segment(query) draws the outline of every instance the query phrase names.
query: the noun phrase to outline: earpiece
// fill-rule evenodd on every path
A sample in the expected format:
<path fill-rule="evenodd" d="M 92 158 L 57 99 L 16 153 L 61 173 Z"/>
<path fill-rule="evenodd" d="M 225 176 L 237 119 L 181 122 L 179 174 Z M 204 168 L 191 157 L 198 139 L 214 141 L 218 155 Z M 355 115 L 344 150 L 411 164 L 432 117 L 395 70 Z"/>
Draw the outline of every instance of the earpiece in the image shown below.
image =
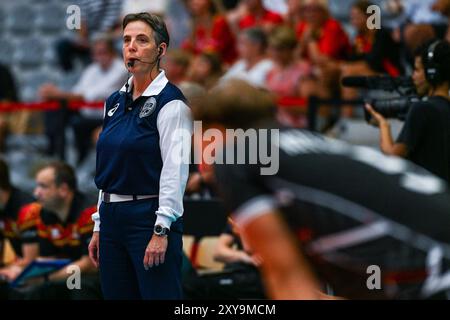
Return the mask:
<path fill-rule="evenodd" d="M 425 71 L 426 79 L 433 85 L 439 82 L 440 80 L 440 72 L 439 68 L 440 68 L 439 64 L 434 61 L 435 50 L 438 44 L 439 45 L 441 41 L 438 40 L 434 42 L 429 46 L 427 54 L 427 60 L 425 66 Z"/>

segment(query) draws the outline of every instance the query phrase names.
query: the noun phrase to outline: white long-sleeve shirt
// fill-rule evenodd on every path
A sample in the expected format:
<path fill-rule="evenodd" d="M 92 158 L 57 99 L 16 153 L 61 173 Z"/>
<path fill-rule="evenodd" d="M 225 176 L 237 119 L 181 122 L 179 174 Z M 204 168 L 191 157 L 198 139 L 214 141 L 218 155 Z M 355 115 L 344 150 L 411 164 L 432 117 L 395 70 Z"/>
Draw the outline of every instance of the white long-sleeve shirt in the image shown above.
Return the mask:
<path fill-rule="evenodd" d="M 190 109 L 182 100 L 172 100 L 163 107 L 159 113 L 157 119 L 157 127 L 160 137 L 160 146 L 163 165 L 160 177 L 159 198 L 159 208 L 155 213 L 157 216 L 155 223 L 165 227 L 170 228 L 172 222 L 182 216 L 183 212 L 183 197 L 189 173 L 189 161 L 176 161 L 173 155 L 184 155 L 183 159 L 190 159 L 185 156 L 190 154 L 191 146 L 191 139 L 183 139 L 178 134 L 181 132 L 187 132 L 191 135 L 193 126 Z M 152 82 L 142 95 L 145 96 L 150 96 L 159 94 L 168 82 L 163 70 Z M 97 212 L 92 215 L 93 222 L 95 222 L 94 231 L 100 231 L 100 217 L 98 209 L 101 203 L 101 195 L 102 189 L 99 193 Z M 130 87 L 132 84 L 132 77 L 129 81 Z M 120 90 L 125 92 L 125 86 Z"/>

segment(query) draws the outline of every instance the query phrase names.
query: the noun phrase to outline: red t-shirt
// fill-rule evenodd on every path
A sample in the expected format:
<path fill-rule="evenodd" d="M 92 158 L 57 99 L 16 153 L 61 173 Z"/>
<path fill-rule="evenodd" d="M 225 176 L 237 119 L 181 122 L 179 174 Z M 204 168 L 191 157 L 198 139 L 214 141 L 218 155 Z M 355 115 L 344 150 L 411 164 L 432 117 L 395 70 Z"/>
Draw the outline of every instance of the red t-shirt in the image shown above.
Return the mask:
<path fill-rule="evenodd" d="M 335 59 L 340 60 L 344 59 L 348 56 L 351 51 L 351 47 L 350 42 L 347 35 L 339 22 L 333 19 L 329 18 L 324 24 L 321 29 L 319 33 L 317 41 L 320 52 L 325 55 Z M 297 24 L 296 29 L 297 37 L 301 39 L 308 25 L 306 22 L 302 21 Z"/>
<path fill-rule="evenodd" d="M 264 12 L 262 16 L 261 17 L 257 17 L 251 13 L 250 13 L 242 18 L 239 22 L 239 27 L 241 30 L 252 27 L 257 26 L 262 26 L 270 24 L 276 25 L 280 24 L 284 21 L 283 20 L 282 16 L 274 12 L 266 10 L 264 10 Z"/>
<path fill-rule="evenodd" d="M 194 54 L 198 54 L 204 52 L 214 52 L 220 55 L 223 62 L 230 64 L 234 62 L 237 58 L 236 41 L 234 36 L 225 18 L 221 16 L 216 16 L 213 21 L 211 28 L 209 29 L 201 25 L 197 26 L 193 33 L 194 37 L 186 39 L 181 46 Z"/>

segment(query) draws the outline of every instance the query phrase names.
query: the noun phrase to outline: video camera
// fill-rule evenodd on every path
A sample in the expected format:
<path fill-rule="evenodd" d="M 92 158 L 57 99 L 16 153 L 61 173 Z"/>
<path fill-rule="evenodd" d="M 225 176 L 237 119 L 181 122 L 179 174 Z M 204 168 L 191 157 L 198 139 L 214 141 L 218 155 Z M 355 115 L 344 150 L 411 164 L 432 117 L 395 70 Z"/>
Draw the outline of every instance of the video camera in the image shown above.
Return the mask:
<path fill-rule="evenodd" d="M 365 101 L 370 104 L 371 104 L 374 109 L 386 118 L 395 118 L 404 121 L 411 105 L 419 101 L 413 81 L 410 77 L 401 77 L 395 78 L 388 76 L 355 76 L 353 77 L 344 77 L 342 80 L 342 85 L 348 87 L 364 88 L 370 90 L 379 90 L 398 93 L 399 97 L 387 99 L 371 100 Z M 368 122 L 372 119 L 370 113 L 364 108 L 366 122 Z"/>

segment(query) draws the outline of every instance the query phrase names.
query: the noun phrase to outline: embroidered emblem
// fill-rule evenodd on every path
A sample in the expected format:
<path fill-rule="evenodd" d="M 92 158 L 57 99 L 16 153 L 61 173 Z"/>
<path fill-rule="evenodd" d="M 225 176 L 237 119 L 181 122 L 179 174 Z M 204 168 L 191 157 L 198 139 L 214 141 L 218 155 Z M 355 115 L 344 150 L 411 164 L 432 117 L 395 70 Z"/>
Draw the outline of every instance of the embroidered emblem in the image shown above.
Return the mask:
<path fill-rule="evenodd" d="M 139 117 L 141 118 L 146 117 L 152 114 L 156 108 L 156 100 L 154 97 L 150 97 L 144 104 L 140 112 Z"/>

